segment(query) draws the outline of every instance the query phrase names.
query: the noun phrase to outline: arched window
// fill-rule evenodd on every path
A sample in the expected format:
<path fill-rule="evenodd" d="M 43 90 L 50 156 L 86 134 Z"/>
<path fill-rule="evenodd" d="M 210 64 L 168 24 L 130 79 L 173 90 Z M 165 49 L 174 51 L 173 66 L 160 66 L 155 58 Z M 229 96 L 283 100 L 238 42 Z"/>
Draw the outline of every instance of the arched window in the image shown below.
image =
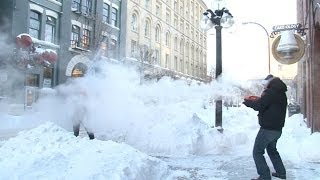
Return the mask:
<path fill-rule="evenodd" d="M 160 36 L 161 32 L 160 27 L 159 25 L 156 26 L 156 30 L 155 33 L 156 31 L 155 36 L 155 41 L 159 43 L 160 43 Z"/>
<path fill-rule="evenodd" d="M 191 66 L 190 67 L 191 73 L 194 77 L 195 74 L 195 70 L 194 72 L 195 69 L 194 66 L 195 68 L 194 55 L 194 47 L 192 44 L 191 48 L 190 52 L 191 50 L 191 55 L 190 60 Z"/>
<path fill-rule="evenodd" d="M 138 31 L 138 19 L 136 14 L 134 13 L 132 14 L 131 25 L 131 29 L 134 31 Z"/>
<path fill-rule="evenodd" d="M 176 50 L 177 52 L 178 48 L 178 38 L 176 36 L 174 39 L 174 50 Z"/>
<path fill-rule="evenodd" d="M 194 60 L 194 46 L 192 44 L 191 49 L 191 57 L 190 57 L 193 62 Z"/>
<path fill-rule="evenodd" d="M 185 54 L 186 54 L 186 58 L 189 58 L 189 43 L 187 41 L 186 45 Z"/>
<path fill-rule="evenodd" d="M 150 30 L 151 24 L 149 19 L 146 19 L 145 24 L 145 35 L 146 37 L 150 37 Z"/>
<path fill-rule="evenodd" d="M 180 44 L 180 52 L 183 56 L 184 54 L 184 41 L 185 40 L 181 39 Z"/>
<path fill-rule="evenodd" d="M 41 19 L 41 15 L 40 13 L 35 11 L 31 11 L 30 13 L 29 26 L 29 34 L 33 37 L 39 39 L 40 39 L 40 35 Z"/>
<path fill-rule="evenodd" d="M 166 34 L 166 46 L 169 47 L 170 47 L 170 42 L 171 36 L 170 38 L 170 33 L 169 30 Z"/>

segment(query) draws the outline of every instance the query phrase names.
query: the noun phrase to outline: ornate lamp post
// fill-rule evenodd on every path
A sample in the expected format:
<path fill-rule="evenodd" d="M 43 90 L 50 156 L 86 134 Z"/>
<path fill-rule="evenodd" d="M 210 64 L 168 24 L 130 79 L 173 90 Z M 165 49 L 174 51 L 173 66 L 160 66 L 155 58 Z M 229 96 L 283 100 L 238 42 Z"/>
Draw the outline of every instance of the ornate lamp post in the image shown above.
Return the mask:
<path fill-rule="evenodd" d="M 224 7 L 222 9 L 218 9 L 214 11 L 210 9 L 206 10 L 207 11 L 203 13 L 202 25 L 202 29 L 206 31 L 212 28 L 213 27 L 215 27 L 216 31 L 216 69 L 215 73 L 216 79 L 222 74 L 222 46 L 221 31 L 223 27 L 227 28 L 232 26 L 234 22 L 232 14 Z M 216 126 L 221 133 L 223 131 L 222 124 L 222 101 L 223 100 L 220 99 L 216 100 L 215 119 L 215 128 Z"/>
<path fill-rule="evenodd" d="M 254 24 L 260 26 L 265 32 L 267 36 L 267 40 L 268 44 L 267 43 L 268 47 L 268 74 L 272 73 L 271 72 L 271 61 L 270 57 L 271 59 L 270 54 L 270 43 L 269 34 L 266 28 L 262 25 L 256 22 L 243 22 L 242 24 L 246 25 L 249 24 Z"/>

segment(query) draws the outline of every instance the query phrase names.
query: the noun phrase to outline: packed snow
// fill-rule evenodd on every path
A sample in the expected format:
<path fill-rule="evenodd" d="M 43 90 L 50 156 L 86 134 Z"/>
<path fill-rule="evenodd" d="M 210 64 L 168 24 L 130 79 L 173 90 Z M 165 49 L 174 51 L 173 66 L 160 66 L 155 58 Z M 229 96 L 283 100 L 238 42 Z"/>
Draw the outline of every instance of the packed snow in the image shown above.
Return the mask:
<path fill-rule="evenodd" d="M 247 179 L 256 174 L 251 155 L 254 139 L 259 127 L 257 120 L 257 113 L 251 109 L 241 105 L 241 100 L 247 92 L 259 94 L 258 85 L 248 81 L 241 82 L 226 78 L 222 78 L 209 84 L 205 84 L 193 81 L 175 80 L 165 77 L 157 81 L 153 80 L 140 82 L 139 74 L 131 67 L 103 62 L 98 62 L 99 73 L 93 73 L 81 78 L 71 80 L 55 89 L 42 89 L 40 98 L 33 108 L 20 116 L 13 116 L 2 111 L 0 115 L 1 123 L 0 129 L 2 133 L 16 130 L 20 131 L 16 136 L 0 141 L 0 179 L 147 179 L 232 179 L 236 177 Z M 320 150 L 316 148 L 320 142 L 320 133 L 311 134 L 301 113 L 287 118 L 283 134 L 278 143 L 278 149 L 281 154 L 288 171 L 289 179 L 320 179 Z M 96 139 L 89 140 L 83 127 L 81 137 L 74 137 L 72 131 L 72 117 L 80 105 L 86 107 L 88 119 L 82 124 L 95 133 Z M 239 107 L 223 107 L 223 134 L 214 127 L 215 99 L 221 97 L 225 99 L 239 101 Z M 236 175 L 241 172 L 246 176 Z"/>

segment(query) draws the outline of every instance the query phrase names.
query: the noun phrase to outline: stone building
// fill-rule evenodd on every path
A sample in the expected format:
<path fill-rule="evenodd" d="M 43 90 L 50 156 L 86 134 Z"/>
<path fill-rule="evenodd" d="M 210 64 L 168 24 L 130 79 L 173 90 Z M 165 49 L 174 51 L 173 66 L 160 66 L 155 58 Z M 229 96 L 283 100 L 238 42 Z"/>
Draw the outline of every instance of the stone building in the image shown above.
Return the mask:
<path fill-rule="evenodd" d="M 46 88 L 51 88 L 66 81 L 70 77 L 75 76 L 79 77 L 86 73 L 97 56 L 101 56 L 110 59 L 118 58 L 119 50 L 121 0 L 14 0 L 2 0 L 0 3 L 0 27 L 2 44 L 7 43 L 8 51 L 2 50 L 0 54 L 0 74 L 1 80 L 0 93 L 0 97 L 15 97 L 13 103 L 29 104 L 37 99 L 39 89 Z M 18 38 L 20 44 L 29 44 L 27 48 L 17 46 Z M 51 55 L 57 56 L 56 62 L 50 61 Z M 9 89 L 16 91 L 16 93 L 4 91 Z M 19 64 L 25 65 L 19 69 Z M 20 38 L 22 34 L 24 38 Z M 8 70 L 10 65 L 10 73 Z"/>
<path fill-rule="evenodd" d="M 207 54 L 206 43 L 207 37 L 204 31 L 199 28 L 200 21 L 202 14 L 207 8 L 202 0 L 128 0 L 127 3 L 122 3 L 121 37 L 122 48 L 120 50 L 121 58 L 126 60 L 139 62 L 148 68 L 144 69 L 145 73 L 161 73 L 161 71 L 171 72 L 173 76 L 184 77 L 188 77 L 193 79 L 202 80 L 206 79 L 207 69 Z"/>

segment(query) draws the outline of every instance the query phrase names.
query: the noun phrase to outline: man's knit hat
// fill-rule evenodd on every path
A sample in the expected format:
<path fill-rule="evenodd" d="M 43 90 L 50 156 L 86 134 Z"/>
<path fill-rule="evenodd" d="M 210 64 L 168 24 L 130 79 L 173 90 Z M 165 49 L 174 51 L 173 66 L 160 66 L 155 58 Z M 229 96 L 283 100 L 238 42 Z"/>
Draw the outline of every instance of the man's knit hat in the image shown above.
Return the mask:
<path fill-rule="evenodd" d="M 263 80 L 269 80 L 275 77 L 271 74 L 270 74 Z"/>

